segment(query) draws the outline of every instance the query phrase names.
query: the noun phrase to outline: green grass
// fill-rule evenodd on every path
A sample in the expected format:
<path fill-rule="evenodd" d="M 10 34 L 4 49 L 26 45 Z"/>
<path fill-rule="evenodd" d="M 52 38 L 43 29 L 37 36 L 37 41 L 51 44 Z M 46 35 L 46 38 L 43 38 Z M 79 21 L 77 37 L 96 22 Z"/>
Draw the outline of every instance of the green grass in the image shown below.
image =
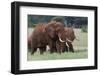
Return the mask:
<path fill-rule="evenodd" d="M 78 40 L 74 40 L 73 45 L 75 47 L 85 47 L 83 48 L 87 47 L 87 46 L 88 42 L 87 44 L 88 40 L 87 42 L 88 38 L 87 34 L 89 33 L 83 32 L 81 32 L 81 29 L 74 29 L 75 33 L 75 35 Z"/>
<path fill-rule="evenodd" d="M 27 58 L 28 61 L 35 60 L 50 60 L 63 59 L 76 59 L 87 58 L 88 56 L 87 57 L 88 53 L 87 55 L 87 50 L 82 50 L 80 51 L 81 50 L 78 51 L 73 53 L 71 52 L 66 52 L 61 54 L 55 53 L 51 54 L 48 52 L 46 52 L 42 55 L 41 56 L 39 52 L 37 52 L 33 55 L 30 54 L 30 52 L 28 52 L 28 60 Z"/>
<path fill-rule="evenodd" d="M 50 54 L 48 51 L 46 52 L 42 55 L 41 56 L 38 50 L 34 55 L 29 54 L 31 53 L 29 51 L 27 55 L 27 59 L 28 61 L 37 60 L 50 60 L 63 59 L 79 59 L 88 58 L 88 51 L 87 47 L 88 49 L 87 44 L 87 39 L 88 41 L 87 36 L 88 38 L 87 34 L 89 34 L 85 32 L 81 32 L 81 29 L 74 29 L 75 33 L 76 36 L 78 40 L 74 40 L 73 45 L 75 52 L 74 53 L 70 52 L 66 52 L 61 54 L 61 55 L 57 53 Z"/>

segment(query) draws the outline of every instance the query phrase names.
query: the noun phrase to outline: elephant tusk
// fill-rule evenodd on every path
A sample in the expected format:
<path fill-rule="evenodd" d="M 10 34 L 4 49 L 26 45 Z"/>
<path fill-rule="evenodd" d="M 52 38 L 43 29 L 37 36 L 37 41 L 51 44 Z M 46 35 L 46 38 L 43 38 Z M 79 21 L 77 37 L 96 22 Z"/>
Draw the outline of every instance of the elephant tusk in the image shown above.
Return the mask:
<path fill-rule="evenodd" d="M 68 46 L 68 52 L 69 50 L 69 46 L 67 42 L 66 43 L 67 48 Z"/>
<path fill-rule="evenodd" d="M 67 38 L 66 41 L 67 39 L 67 41 L 72 43 L 74 41 L 72 41 Z"/>
<path fill-rule="evenodd" d="M 66 41 L 66 45 L 69 49 L 69 46 L 67 42 Z"/>
<path fill-rule="evenodd" d="M 60 36 L 59 39 L 60 42 L 66 42 L 62 40 L 61 40 Z"/>

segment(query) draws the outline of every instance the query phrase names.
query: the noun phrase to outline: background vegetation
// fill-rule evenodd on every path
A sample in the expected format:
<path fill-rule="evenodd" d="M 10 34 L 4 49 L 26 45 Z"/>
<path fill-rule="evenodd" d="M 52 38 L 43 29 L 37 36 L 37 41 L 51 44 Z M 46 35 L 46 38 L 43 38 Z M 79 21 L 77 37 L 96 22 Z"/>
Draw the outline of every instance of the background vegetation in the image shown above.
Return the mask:
<path fill-rule="evenodd" d="M 88 22 L 88 18 L 86 17 L 81 17 L 67 16 L 54 16 L 40 15 L 28 15 L 28 27 L 33 27 L 36 25 L 34 24 L 41 23 L 47 23 L 51 21 L 51 20 L 55 20 L 60 21 L 65 24 L 65 25 L 69 27 L 73 27 L 78 28 L 87 27 Z"/>

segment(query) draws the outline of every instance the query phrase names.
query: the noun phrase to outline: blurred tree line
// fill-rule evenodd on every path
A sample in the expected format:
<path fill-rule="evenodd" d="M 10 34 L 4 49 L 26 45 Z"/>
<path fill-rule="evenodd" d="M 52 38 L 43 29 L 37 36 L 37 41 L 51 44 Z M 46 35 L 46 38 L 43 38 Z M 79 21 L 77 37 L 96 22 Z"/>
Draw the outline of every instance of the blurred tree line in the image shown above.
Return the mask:
<path fill-rule="evenodd" d="M 59 22 L 59 20 L 65 24 L 65 25 L 69 27 L 82 28 L 87 28 L 88 22 L 88 18 L 86 17 L 82 17 L 68 16 L 55 16 L 41 15 L 28 15 L 28 27 L 34 27 L 36 24 L 41 23 L 47 23 L 51 21 L 52 20 L 58 20 Z"/>

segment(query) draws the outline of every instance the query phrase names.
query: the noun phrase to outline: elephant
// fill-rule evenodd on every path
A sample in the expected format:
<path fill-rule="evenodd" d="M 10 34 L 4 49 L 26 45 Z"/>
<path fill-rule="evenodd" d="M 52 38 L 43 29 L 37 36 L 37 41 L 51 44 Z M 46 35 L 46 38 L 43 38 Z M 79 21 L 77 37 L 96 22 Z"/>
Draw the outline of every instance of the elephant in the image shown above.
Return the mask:
<path fill-rule="evenodd" d="M 32 50 L 31 54 L 34 54 L 37 50 L 38 47 L 40 51 L 40 54 L 42 54 L 46 51 L 46 47 L 48 44 L 48 40 L 47 35 L 45 30 L 46 26 L 46 24 L 40 23 L 38 24 L 37 24 L 33 32 L 32 33 L 32 37 L 31 46 Z"/>
<path fill-rule="evenodd" d="M 56 45 L 56 41 L 59 40 L 58 35 L 59 34 L 64 30 L 64 24 L 63 24 L 60 22 L 52 21 L 48 23 L 45 29 L 46 33 L 48 37 L 48 45 L 50 48 L 50 53 L 52 53 L 57 52 Z"/>
<path fill-rule="evenodd" d="M 57 52 L 61 54 L 61 52 L 69 51 L 74 52 L 73 46 L 72 43 L 76 37 L 75 38 L 75 34 L 73 28 L 65 27 L 63 31 L 63 32 L 58 35 L 59 36 L 59 40 L 56 41 L 56 44 Z"/>

